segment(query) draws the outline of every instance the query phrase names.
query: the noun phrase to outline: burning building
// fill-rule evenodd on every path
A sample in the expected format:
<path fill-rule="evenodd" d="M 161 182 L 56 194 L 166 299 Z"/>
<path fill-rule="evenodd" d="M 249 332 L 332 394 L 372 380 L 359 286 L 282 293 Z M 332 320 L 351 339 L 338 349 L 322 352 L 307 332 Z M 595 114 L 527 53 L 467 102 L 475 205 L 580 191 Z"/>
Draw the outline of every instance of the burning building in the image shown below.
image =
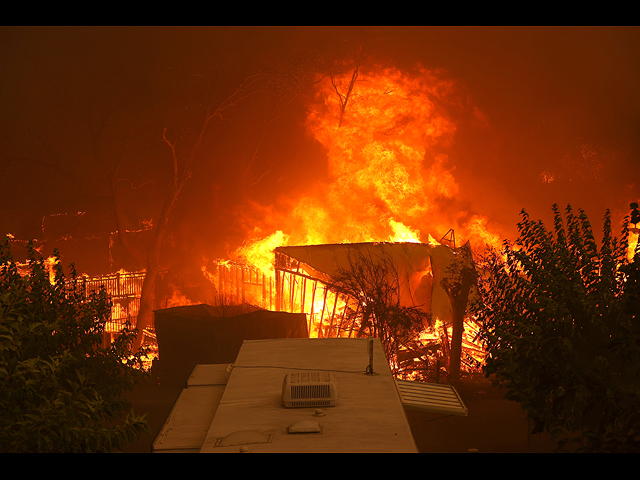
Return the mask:
<path fill-rule="evenodd" d="M 347 288 L 341 278 L 345 275 L 356 275 L 357 262 L 363 258 L 374 268 L 364 275 L 383 275 L 388 278 L 360 278 L 363 282 L 374 280 L 395 289 L 391 298 L 381 299 L 387 302 L 397 302 L 400 307 L 419 309 L 429 321 L 419 331 L 412 345 L 403 345 L 400 360 L 412 365 L 414 370 L 424 369 L 427 355 L 439 352 L 443 368 L 447 369 L 453 326 L 457 318 L 462 320 L 468 301 L 477 295 L 477 285 L 472 280 L 460 311 L 456 313 L 455 300 L 447 286 L 463 267 L 475 272 L 468 242 L 459 248 L 439 243 L 395 242 L 364 242 L 360 243 L 326 244 L 276 247 L 273 251 L 273 269 L 270 276 L 253 267 L 230 262 L 217 263 L 217 274 L 212 277 L 220 296 L 230 302 L 248 302 L 268 309 L 305 315 L 309 337 L 355 338 L 372 333 L 365 329 L 367 304 L 352 288 Z M 463 341 L 465 353 L 469 366 L 482 359 L 482 349 L 475 344 L 472 318 L 467 318 L 467 335 Z"/>
<path fill-rule="evenodd" d="M 309 331 L 321 336 L 350 336 L 353 332 L 353 325 L 343 325 L 345 313 L 348 308 L 358 308 L 357 304 L 350 306 L 348 296 L 334 280 L 338 274 L 351 268 L 355 257 L 366 256 L 378 264 L 386 258 L 391 261 L 398 277 L 399 301 L 403 306 L 416 306 L 422 308 L 432 316 L 447 324 L 452 322 L 450 302 L 441 283 L 448 268 L 455 258 L 456 250 L 446 246 L 417 243 L 398 243 L 382 242 L 278 247 L 275 252 L 276 292 L 276 307 L 281 310 L 296 311 L 309 314 Z"/>
<path fill-rule="evenodd" d="M 576 56 L 572 34 L 466 30 L 463 42 L 449 42 L 450 34 L 436 29 L 375 31 L 376 42 L 346 49 L 345 32 L 280 32 L 301 39 L 326 35 L 336 40 L 336 49 L 325 52 L 309 70 L 311 78 L 294 68 L 274 84 L 250 82 L 256 90 L 214 81 L 221 72 L 256 72 L 262 65 L 243 65 L 247 56 L 219 46 L 239 40 L 259 47 L 261 59 L 265 51 L 286 52 L 286 66 L 303 51 L 300 41 L 293 42 L 295 55 L 287 48 L 263 48 L 274 39 L 276 29 L 207 29 L 206 34 L 152 30 L 160 36 L 143 45 L 162 45 L 166 34 L 172 47 L 154 57 L 157 63 L 127 61 L 142 37 L 150 33 L 135 32 L 135 41 L 114 41 L 103 28 L 99 33 L 16 31 L 13 56 L 6 57 L 17 80 L 7 91 L 6 158 L 33 158 L 34 162 L 8 162 L 4 175 L 3 204 L 23 224 L 17 199 L 46 199 L 46 205 L 70 205 L 69 214 L 38 216 L 35 233 L 18 234 L 21 239 L 40 235 L 73 257 L 89 286 L 104 283 L 114 299 L 113 319 L 134 321 L 139 309 L 144 262 L 134 262 L 114 232 L 127 232 L 127 238 L 142 248 L 150 245 L 167 197 L 166 185 L 184 167 L 188 185 L 161 236 L 163 269 L 179 263 L 200 266 L 202 258 L 225 258 L 205 265 L 197 280 L 216 289 L 213 293 L 189 295 L 183 278 L 156 288 L 154 310 L 192 303 L 249 304 L 268 310 L 305 313 L 309 336 L 353 336 L 360 333 L 358 304 L 335 281 L 336 269 L 349 267 L 347 252 L 385 252 L 402 278 L 403 305 L 423 306 L 448 341 L 453 305 L 442 282 L 448 258 L 454 258 L 460 248 L 433 241 L 419 232 L 444 232 L 453 227 L 461 240 L 481 249 L 486 244 L 499 248 L 523 206 L 561 202 L 579 186 L 586 192 L 574 202 L 638 198 L 633 175 L 619 175 L 629 164 L 625 147 L 593 133 L 613 129 L 617 139 L 626 120 L 608 117 L 612 104 L 608 94 L 601 110 L 583 110 L 585 92 L 601 84 L 589 83 L 583 71 L 608 72 L 620 105 L 632 105 L 633 82 L 621 83 L 634 57 L 618 56 L 621 33 L 592 35 L 598 47 L 616 55 L 602 55 L 607 68 L 593 68 L 592 43 Z M 76 43 L 89 49 L 79 71 L 49 55 L 53 44 L 70 60 Z M 569 61 L 534 63 L 541 51 L 557 53 L 566 47 Z M 105 82 L 94 89 L 105 97 L 86 101 L 94 96 L 83 90 L 93 78 L 85 60 L 96 68 L 95 78 Z M 588 58 L 578 77 L 565 76 L 565 64 Z M 549 85 L 535 77 L 552 65 L 563 69 L 552 73 Z M 611 74 L 612 59 L 622 59 L 623 74 Z M 43 96 L 40 79 L 56 79 Z M 114 207 L 126 222 L 117 227 L 111 207 Z M 571 103 L 577 115 L 563 117 L 563 109 Z M 225 120 L 221 126 L 216 105 L 224 105 Z M 154 100 L 141 94 L 141 91 L 163 93 Z M 187 37 L 197 48 L 178 48 Z M 206 65 L 205 58 L 223 54 L 216 62 Z M 593 130 L 581 122 L 592 114 Z M 389 45 L 387 54 L 376 55 L 383 43 Z M 114 54 L 114 46 L 126 45 L 126 52 Z M 485 68 L 502 70 L 491 77 Z M 96 137 L 85 137 L 89 125 Z M 105 106 L 125 105 L 114 112 Z M 473 331 L 469 318 L 464 332 Z M 419 45 L 423 53 L 408 53 Z"/>
<path fill-rule="evenodd" d="M 246 301 L 268 309 L 306 314 L 309 335 L 313 337 L 352 337 L 366 334 L 361 324 L 366 315 L 360 302 L 347 292 L 337 277 L 353 266 L 349 261 L 358 256 L 370 258 L 379 266 L 382 259 L 392 268 L 398 290 L 398 303 L 403 307 L 420 309 L 430 318 L 429 333 L 423 332 L 424 345 L 415 347 L 421 352 L 405 352 L 408 362 L 424 356 L 426 347 L 443 352 L 448 359 L 454 319 L 462 317 L 469 296 L 474 296 L 475 288 L 471 286 L 460 307 L 446 286 L 453 278 L 448 271 L 458 258 L 465 257 L 472 264 L 470 245 L 499 245 L 500 237 L 492 231 L 487 218 L 473 211 L 469 203 L 460 201 L 461 189 L 454 175 L 454 168 L 447 153 L 457 130 L 455 110 L 465 110 L 465 101 L 456 83 L 444 75 L 419 66 L 411 72 L 354 62 L 329 73 L 325 80 L 317 83 L 305 117 L 305 129 L 327 156 L 326 176 L 304 189 L 301 196 L 294 198 L 284 191 L 274 205 L 258 205 L 254 201 L 238 210 L 238 220 L 249 227 L 244 244 L 227 260 L 210 265 L 203 270 L 216 285 L 221 301 L 238 303 Z M 433 237 L 421 238 L 420 230 L 453 232 L 452 225 L 463 239 L 463 247 L 456 248 L 455 241 L 436 241 Z M 475 352 L 481 355 L 480 349 L 467 345 Z M 471 120 L 482 123 L 482 116 Z"/>

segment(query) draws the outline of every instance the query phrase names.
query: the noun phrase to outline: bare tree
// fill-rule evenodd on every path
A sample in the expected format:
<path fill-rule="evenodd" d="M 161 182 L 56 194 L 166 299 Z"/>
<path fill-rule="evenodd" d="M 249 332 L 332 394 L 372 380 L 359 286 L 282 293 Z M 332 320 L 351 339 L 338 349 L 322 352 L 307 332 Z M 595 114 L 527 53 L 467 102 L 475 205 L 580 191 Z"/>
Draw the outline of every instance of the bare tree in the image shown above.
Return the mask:
<path fill-rule="evenodd" d="M 247 172 L 259 149 L 267 127 L 281 115 L 284 110 L 307 86 L 307 78 L 298 65 L 294 65 L 284 70 L 274 69 L 262 70 L 246 77 L 238 87 L 215 104 L 211 100 L 213 93 L 210 89 L 206 105 L 206 110 L 199 128 L 196 139 L 192 146 L 180 151 L 177 148 L 177 139 L 168 139 L 167 128 L 163 129 L 162 140 L 169 151 L 173 169 L 171 184 L 154 227 L 153 239 L 146 253 L 146 275 L 142 287 L 140 308 L 137 318 L 138 339 L 135 347 L 139 347 L 143 339 L 143 331 L 150 323 L 153 313 L 155 284 L 160 268 L 160 256 L 162 244 L 167 232 L 170 214 L 182 190 L 191 177 L 193 166 L 204 138 L 216 118 L 223 120 L 226 112 L 248 97 L 261 92 L 267 92 L 266 111 L 255 150 L 247 168 Z M 273 101 L 274 95 L 278 95 L 278 101 Z"/>
<path fill-rule="evenodd" d="M 339 269 L 334 278 L 336 291 L 347 295 L 356 300 L 358 308 L 349 311 L 349 321 L 354 323 L 358 331 L 357 336 L 372 336 L 380 339 L 394 374 L 398 373 L 398 354 L 419 336 L 423 330 L 431 326 L 431 315 L 420 306 L 406 306 L 401 303 L 400 288 L 400 280 L 397 270 L 391 257 L 383 254 L 380 258 L 374 258 L 371 253 L 353 249 L 348 254 L 348 266 Z"/>
<path fill-rule="evenodd" d="M 179 140 L 175 137 L 169 138 L 167 128 L 163 127 L 162 140 L 169 152 L 172 166 L 172 175 L 168 191 L 165 197 L 159 214 L 155 221 L 153 234 L 151 242 L 146 251 L 146 273 L 141 292 L 140 307 L 136 323 L 138 334 L 134 348 L 138 348 L 143 341 L 144 329 L 150 325 L 153 313 L 156 282 L 160 267 L 160 258 L 161 250 L 167 231 L 171 213 L 183 189 L 191 177 L 194 163 L 204 138 L 216 118 L 223 119 L 226 112 L 243 99 L 261 90 L 270 78 L 271 72 L 261 71 L 247 77 L 240 85 L 227 96 L 216 103 L 211 102 L 213 91 L 209 91 L 205 112 L 198 129 L 195 141 L 190 147 L 178 150 L 177 145 Z M 126 243 L 121 234 L 120 238 Z"/>
<path fill-rule="evenodd" d="M 342 126 L 343 121 L 346 109 L 353 93 L 354 87 L 358 79 L 361 67 L 371 58 L 360 51 L 353 56 L 350 62 L 346 65 L 351 71 L 351 77 L 346 85 L 338 78 L 344 74 L 345 66 L 335 67 L 335 66 L 323 69 L 325 73 L 330 79 L 332 85 L 340 104 L 340 113 L 338 127 Z"/>

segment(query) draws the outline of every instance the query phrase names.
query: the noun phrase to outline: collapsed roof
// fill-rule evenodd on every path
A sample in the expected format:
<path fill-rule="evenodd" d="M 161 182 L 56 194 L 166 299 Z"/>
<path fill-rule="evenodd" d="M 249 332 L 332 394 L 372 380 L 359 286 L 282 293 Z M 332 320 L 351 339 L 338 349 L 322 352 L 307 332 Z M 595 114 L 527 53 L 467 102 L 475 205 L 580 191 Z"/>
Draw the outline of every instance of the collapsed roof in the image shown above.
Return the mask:
<path fill-rule="evenodd" d="M 326 284 L 331 284 L 338 274 L 350 268 L 356 255 L 362 255 L 376 262 L 391 261 L 398 275 L 401 304 L 408 306 L 419 306 L 430 312 L 433 318 L 449 324 L 452 320 L 452 309 L 449 297 L 442 285 L 442 281 L 452 276 L 451 268 L 456 261 L 463 266 L 475 269 L 468 242 L 459 248 L 451 248 L 445 245 L 437 245 L 417 243 L 393 243 L 378 242 L 370 243 L 331 244 L 276 247 L 276 269 L 285 270 L 287 262 L 279 258 L 279 254 L 294 259 L 303 264 L 306 274 Z M 472 287 L 472 295 L 477 294 L 477 285 Z"/>

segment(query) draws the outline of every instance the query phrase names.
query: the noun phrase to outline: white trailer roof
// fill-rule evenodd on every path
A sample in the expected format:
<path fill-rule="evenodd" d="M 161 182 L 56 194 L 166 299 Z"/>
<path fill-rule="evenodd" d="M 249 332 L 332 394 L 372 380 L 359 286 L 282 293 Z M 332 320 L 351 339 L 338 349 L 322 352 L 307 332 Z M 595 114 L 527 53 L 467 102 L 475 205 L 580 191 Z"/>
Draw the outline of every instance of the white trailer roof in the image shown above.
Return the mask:
<path fill-rule="evenodd" d="M 153 452 L 231 453 L 243 451 L 262 452 L 418 452 L 404 410 L 411 409 L 453 415 L 467 415 L 467 408 L 453 386 L 413 382 L 393 378 L 379 339 L 358 338 L 296 339 L 251 340 L 244 342 L 235 364 L 196 365 L 167 420 L 153 444 Z M 337 392 L 337 405 L 325 407 L 286 408 L 283 399 L 283 382 L 289 373 L 329 372 Z M 373 342 L 373 374 L 368 374 L 370 342 Z"/>
<path fill-rule="evenodd" d="M 368 339 L 327 338 L 244 341 L 225 390 L 201 450 L 204 453 L 227 453 L 247 450 L 254 452 L 418 452 L 393 378 L 379 339 L 374 339 L 373 361 L 374 375 L 365 374 L 369 362 Z M 336 379 L 338 394 L 337 406 L 321 408 L 320 417 L 315 407 L 285 408 L 282 398 L 283 381 L 287 373 L 310 370 L 332 371 Z"/>
<path fill-rule="evenodd" d="M 171 411 L 161 430 L 152 445 L 152 452 L 157 453 L 198 453 L 206 437 L 207 432 L 216 412 L 217 407 L 222 397 L 231 369 L 231 364 L 210 364 L 196 366 Z"/>

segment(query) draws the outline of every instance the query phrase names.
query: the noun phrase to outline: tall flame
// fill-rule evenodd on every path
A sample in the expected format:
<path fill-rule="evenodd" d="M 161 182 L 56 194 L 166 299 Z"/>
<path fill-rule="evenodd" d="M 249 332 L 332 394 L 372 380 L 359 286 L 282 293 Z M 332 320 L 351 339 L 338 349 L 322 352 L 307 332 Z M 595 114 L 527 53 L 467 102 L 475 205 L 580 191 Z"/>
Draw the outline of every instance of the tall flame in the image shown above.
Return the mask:
<path fill-rule="evenodd" d="M 469 239 L 481 246 L 487 243 L 498 247 L 500 238 L 489 230 L 487 218 L 461 211 L 446 215 L 442 206 L 453 202 L 460 189 L 454 175 L 454 167 L 445 151 L 451 144 L 457 128 L 444 106 L 456 102 L 457 88 L 454 82 L 421 67 L 407 73 L 396 68 L 375 67 L 368 71 L 361 70 L 340 120 L 340 99 L 334 85 L 347 84 L 352 77 L 352 71 L 318 84 L 314 101 L 306 119 L 306 128 L 327 152 L 329 183 L 311 188 L 308 194 L 292 203 L 291 208 L 276 219 L 273 210 L 269 209 L 271 225 L 276 225 L 274 234 L 245 245 L 235 253 L 262 269 L 267 268 L 266 259 L 276 246 L 313 244 L 381 241 L 436 243 L 430 232 L 442 235 L 457 223 L 456 235 L 464 240 Z M 423 231 L 429 235 L 427 239 L 420 238 Z M 467 219 L 462 225 L 458 220 L 463 217 Z"/>
<path fill-rule="evenodd" d="M 460 245 L 467 240 L 481 248 L 486 244 L 499 247 L 500 238 L 490 230 L 488 218 L 470 213 L 457 199 L 461 189 L 454 175 L 455 167 L 447 152 L 458 129 L 447 109 L 459 101 L 457 85 L 443 76 L 419 67 L 412 72 L 376 67 L 369 70 L 360 69 L 347 101 L 339 85 L 348 85 L 355 76 L 352 70 L 317 84 L 316 95 L 306 118 L 306 129 L 326 151 L 328 180 L 309 187 L 302 198 L 267 206 L 251 204 L 250 215 L 260 216 L 264 221 L 244 222 L 255 230 L 246 236 L 252 238 L 235 251 L 235 259 L 250 267 L 238 271 L 236 266 L 217 264 L 218 288 L 226 298 L 239 302 L 256 300 L 262 307 L 307 314 L 309 337 L 356 335 L 357 324 L 348 318 L 360 308 L 349 296 L 333 291 L 299 266 L 283 267 L 275 271 L 274 251 L 278 246 L 365 242 L 409 242 L 438 244 L 432 233 L 438 238 L 454 229 Z M 420 281 L 433 276 L 429 268 L 416 277 Z M 440 333 L 431 332 L 423 340 L 431 343 Z M 252 282 L 253 268 L 262 272 Z M 444 338 L 451 336 L 444 326 Z M 283 204 L 289 208 L 279 210 Z M 255 232 L 267 233 L 256 236 Z"/>

